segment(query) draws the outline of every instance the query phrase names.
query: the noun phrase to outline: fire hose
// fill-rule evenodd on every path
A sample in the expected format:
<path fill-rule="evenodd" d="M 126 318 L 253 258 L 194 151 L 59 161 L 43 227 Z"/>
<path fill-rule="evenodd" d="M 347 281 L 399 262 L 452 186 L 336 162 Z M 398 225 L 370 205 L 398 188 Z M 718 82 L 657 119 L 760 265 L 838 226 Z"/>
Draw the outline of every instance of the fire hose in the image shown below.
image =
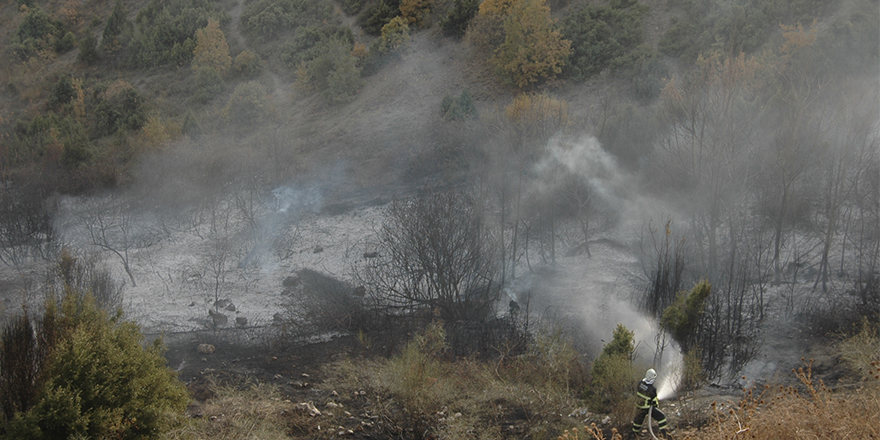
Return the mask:
<path fill-rule="evenodd" d="M 654 435 L 652 424 L 653 426 L 653 417 L 652 413 L 654 405 L 650 405 L 652 406 L 649 406 L 649 410 L 647 419 L 648 429 L 649 427 L 649 432 L 651 436 L 654 440 L 660 440 Z"/>

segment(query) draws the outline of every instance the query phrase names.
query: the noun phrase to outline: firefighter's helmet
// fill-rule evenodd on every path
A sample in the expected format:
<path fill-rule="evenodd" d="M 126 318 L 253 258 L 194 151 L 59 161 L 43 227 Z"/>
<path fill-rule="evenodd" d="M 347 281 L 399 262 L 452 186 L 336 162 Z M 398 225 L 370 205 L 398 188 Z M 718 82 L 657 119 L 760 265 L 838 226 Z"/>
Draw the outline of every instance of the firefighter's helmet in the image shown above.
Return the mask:
<path fill-rule="evenodd" d="M 648 369 L 645 375 L 644 382 L 648 383 L 649 384 L 653 384 L 657 376 L 656 370 L 652 369 Z"/>

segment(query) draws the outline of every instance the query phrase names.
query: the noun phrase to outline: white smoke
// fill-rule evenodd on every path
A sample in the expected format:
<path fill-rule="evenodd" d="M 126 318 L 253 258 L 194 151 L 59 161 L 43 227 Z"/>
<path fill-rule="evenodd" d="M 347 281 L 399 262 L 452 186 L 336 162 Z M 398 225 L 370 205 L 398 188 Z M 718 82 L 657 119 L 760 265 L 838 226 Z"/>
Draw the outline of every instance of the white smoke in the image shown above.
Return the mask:
<path fill-rule="evenodd" d="M 683 363 L 683 358 L 679 347 L 672 341 L 661 342 L 659 323 L 655 319 L 640 312 L 633 305 L 632 300 L 640 291 L 641 274 L 635 257 L 631 251 L 610 249 L 598 252 L 594 249 L 592 258 L 578 261 L 570 265 L 563 263 L 557 264 L 553 284 L 554 294 L 573 300 L 568 311 L 575 315 L 585 333 L 597 341 L 587 345 L 593 350 L 601 349 L 600 343 L 609 341 L 617 325 L 622 324 L 634 333 L 636 364 L 642 367 L 655 369 L 660 377 L 656 380 L 660 399 L 672 397 L 680 382 Z M 550 141 L 541 160 L 535 166 L 538 184 L 531 190 L 538 194 L 551 194 L 567 179 L 575 178 L 589 188 L 592 208 L 616 216 L 618 222 L 612 231 L 602 231 L 603 238 L 609 237 L 622 245 L 628 244 L 637 238 L 637 233 L 652 217 L 665 218 L 669 208 L 656 199 L 641 195 L 639 189 L 639 176 L 619 166 L 615 157 L 604 150 L 596 138 L 591 136 L 575 139 L 556 137 Z"/>

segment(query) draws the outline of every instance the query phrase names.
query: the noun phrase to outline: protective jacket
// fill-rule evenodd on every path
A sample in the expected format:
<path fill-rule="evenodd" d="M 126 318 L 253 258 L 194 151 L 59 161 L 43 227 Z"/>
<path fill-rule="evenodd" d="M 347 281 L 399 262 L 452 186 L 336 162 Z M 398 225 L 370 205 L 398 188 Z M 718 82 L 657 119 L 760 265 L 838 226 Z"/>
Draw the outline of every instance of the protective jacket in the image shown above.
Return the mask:
<path fill-rule="evenodd" d="M 647 409 L 652 406 L 654 407 L 658 406 L 659 402 L 657 398 L 657 391 L 653 383 L 649 383 L 644 380 L 641 380 L 637 388 L 637 395 L 638 399 L 637 403 L 637 407 L 641 409 Z"/>

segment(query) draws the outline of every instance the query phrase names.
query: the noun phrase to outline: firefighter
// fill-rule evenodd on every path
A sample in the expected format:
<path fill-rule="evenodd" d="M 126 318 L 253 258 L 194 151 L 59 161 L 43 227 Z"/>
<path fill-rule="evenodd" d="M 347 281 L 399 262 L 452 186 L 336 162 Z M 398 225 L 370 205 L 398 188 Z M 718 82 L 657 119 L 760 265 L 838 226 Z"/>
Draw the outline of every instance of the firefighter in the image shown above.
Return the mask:
<path fill-rule="evenodd" d="M 632 436 L 634 437 L 640 434 L 645 419 L 650 411 L 652 419 L 657 420 L 659 428 L 659 435 L 664 438 L 667 434 L 667 418 L 657 407 L 659 403 L 657 396 L 657 391 L 654 385 L 657 375 L 655 369 L 648 369 L 643 380 L 639 384 L 637 388 L 637 412 L 632 424 Z"/>

